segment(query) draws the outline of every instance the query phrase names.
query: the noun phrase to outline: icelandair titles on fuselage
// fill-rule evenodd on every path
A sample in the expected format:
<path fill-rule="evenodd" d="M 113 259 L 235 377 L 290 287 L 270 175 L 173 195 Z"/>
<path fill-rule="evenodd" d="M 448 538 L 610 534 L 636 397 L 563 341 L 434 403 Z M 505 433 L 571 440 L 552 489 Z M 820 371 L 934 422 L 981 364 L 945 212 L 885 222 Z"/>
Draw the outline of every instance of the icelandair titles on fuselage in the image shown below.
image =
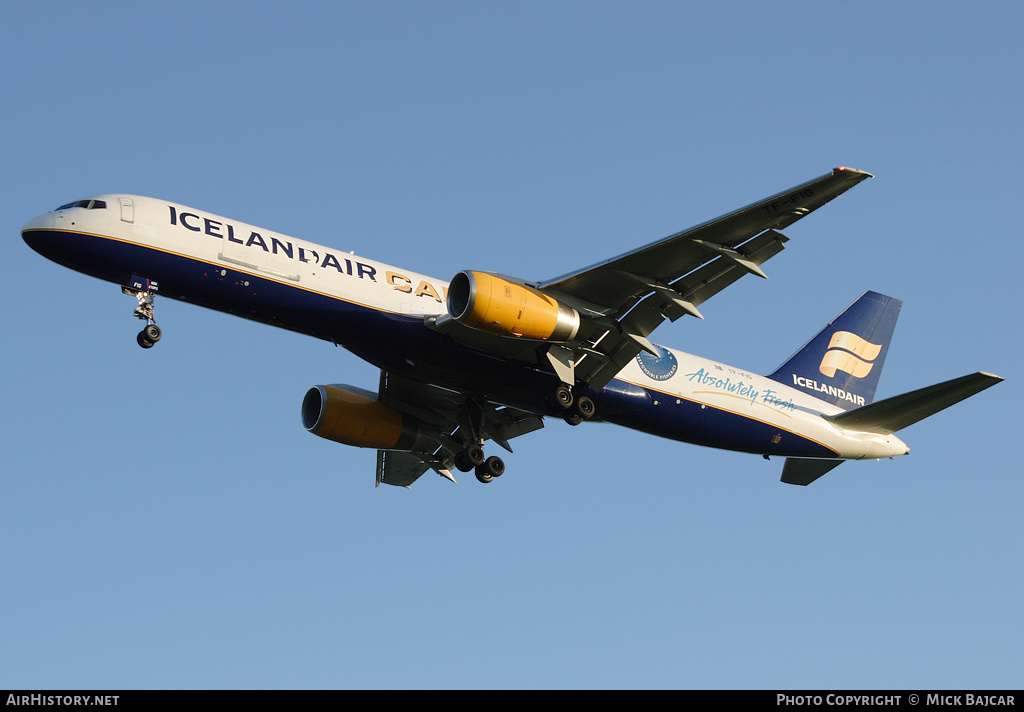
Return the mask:
<path fill-rule="evenodd" d="M 818 392 L 861 406 L 865 405 L 865 399 L 861 396 L 855 394 L 849 393 L 844 390 L 825 384 L 821 384 L 814 380 L 793 374 L 793 382 L 798 387 Z"/>
<path fill-rule="evenodd" d="M 325 269 L 331 268 L 342 274 L 377 282 L 377 269 L 373 266 L 346 258 L 339 260 L 335 255 L 325 251 L 322 257 L 317 251 L 307 247 L 298 246 L 270 235 L 266 237 L 252 230 L 246 239 L 237 238 L 233 225 L 189 212 L 178 212 L 175 206 L 168 205 L 171 225 L 183 227 L 193 232 L 198 232 L 252 249 L 257 248 L 268 254 L 274 254 L 304 263 L 317 265 Z M 429 297 L 440 303 L 447 297 L 447 286 L 442 286 L 440 291 L 429 282 L 421 279 L 414 291 L 412 279 L 400 273 L 386 271 L 384 281 L 398 291 L 420 297 Z"/>

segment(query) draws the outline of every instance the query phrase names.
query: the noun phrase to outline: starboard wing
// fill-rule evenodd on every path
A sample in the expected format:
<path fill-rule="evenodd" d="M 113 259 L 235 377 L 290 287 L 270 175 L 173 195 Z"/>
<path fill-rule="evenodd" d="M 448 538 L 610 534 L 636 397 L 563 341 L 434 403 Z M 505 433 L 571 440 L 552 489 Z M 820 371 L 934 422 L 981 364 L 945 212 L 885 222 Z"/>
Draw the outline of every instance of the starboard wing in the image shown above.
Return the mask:
<path fill-rule="evenodd" d="M 561 347 L 571 354 L 552 349 L 549 359 L 573 362 L 575 378 L 599 389 L 608 383 L 623 366 L 643 349 L 656 353 L 647 338 L 666 318 L 673 321 L 686 314 L 702 318 L 698 306 L 749 272 L 765 278 L 760 265 L 781 251 L 787 239 L 780 231 L 872 175 L 863 171 L 840 167 L 830 173 L 720 217 L 593 266 L 537 284 L 537 289 L 577 309 L 585 318 L 588 327 L 580 336 L 580 344 Z"/>

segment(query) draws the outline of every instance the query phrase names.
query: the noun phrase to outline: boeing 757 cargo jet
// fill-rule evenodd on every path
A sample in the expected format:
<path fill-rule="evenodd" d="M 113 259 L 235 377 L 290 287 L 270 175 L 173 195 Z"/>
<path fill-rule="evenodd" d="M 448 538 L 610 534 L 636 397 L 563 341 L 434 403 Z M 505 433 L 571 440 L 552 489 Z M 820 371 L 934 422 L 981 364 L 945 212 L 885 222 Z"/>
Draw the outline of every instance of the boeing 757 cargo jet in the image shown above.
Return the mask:
<path fill-rule="evenodd" d="M 569 422 L 602 421 L 689 443 L 785 458 L 781 481 L 805 486 L 846 460 L 899 456 L 910 450 L 894 433 L 1002 380 L 981 372 L 876 402 L 873 398 L 902 302 L 870 291 L 862 295 L 773 373 L 763 376 L 655 344 L 648 338 L 661 323 L 685 316 L 701 318 L 700 305 L 747 273 L 765 277 L 762 265 L 782 250 L 788 238 L 779 232 L 872 175 L 840 166 L 828 174 L 708 222 L 583 269 L 552 279 L 535 281 L 472 270 L 458 272 L 448 282 L 170 202 L 131 195 L 100 195 L 67 203 L 26 223 L 21 233 L 28 246 L 59 264 L 116 284 L 136 301 L 135 315 L 146 323 L 136 339 L 147 350 L 162 338 L 153 307 L 158 294 L 313 336 L 342 346 L 381 369 L 376 391 L 345 385 L 317 385 L 305 393 L 300 420 L 310 433 L 338 442 L 377 450 L 376 483 L 408 486 L 429 469 L 453 481 L 452 469 L 471 472 L 487 483 L 505 472 L 502 459 L 483 453 L 488 439 L 511 453 L 510 440 L 543 427 L 545 417 Z"/>

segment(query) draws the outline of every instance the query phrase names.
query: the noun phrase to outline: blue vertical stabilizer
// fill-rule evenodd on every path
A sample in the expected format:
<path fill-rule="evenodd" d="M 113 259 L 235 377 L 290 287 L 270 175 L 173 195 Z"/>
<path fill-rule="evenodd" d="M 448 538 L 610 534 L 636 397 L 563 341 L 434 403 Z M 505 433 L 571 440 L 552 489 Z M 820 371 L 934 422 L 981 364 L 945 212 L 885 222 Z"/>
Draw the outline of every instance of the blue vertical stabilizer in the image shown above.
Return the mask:
<path fill-rule="evenodd" d="M 767 376 L 776 381 L 804 391 L 818 398 L 848 410 L 866 405 L 872 401 L 902 304 L 900 300 L 869 291 L 864 294 L 773 373 Z"/>

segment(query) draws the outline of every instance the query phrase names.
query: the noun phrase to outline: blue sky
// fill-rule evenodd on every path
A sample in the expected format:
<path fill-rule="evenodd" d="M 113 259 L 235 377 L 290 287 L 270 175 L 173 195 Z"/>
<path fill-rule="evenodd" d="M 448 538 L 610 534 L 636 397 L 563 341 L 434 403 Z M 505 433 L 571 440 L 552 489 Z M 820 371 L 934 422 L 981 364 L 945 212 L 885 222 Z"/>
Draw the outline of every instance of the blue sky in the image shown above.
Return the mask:
<path fill-rule="evenodd" d="M 3 407 L 0 451 L 0 688 L 410 687 L 1020 688 L 1024 652 L 1020 438 L 1019 198 L 1022 186 L 1021 7 L 1015 3 L 649 3 L 521 2 L 341 3 L 19 3 L 5 7 L 0 32 L 2 254 Z M 116 287 L 61 268 L 30 251 L 18 235 L 25 220 L 68 201 L 107 191 L 164 198 L 444 279 L 465 268 L 546 279 L 628 250 L 817 176 L 847 164 L 877 175 L 787 231 L 789 247 L 766 267 L 770 281 L 746 278 L 701 307 L 706 320 L 683 319 L 657 331 L 658 342 L 766 374 L 868 288 L 905 300 L 878 394 L 885 397 L 981 369 L 1008 381 L 901 433 L 913 454 L 893 461 L 847 463 L 806 489 L 779 483 L 782 462 L 668 442 L 608 425 L 549 426 L 514 443 L 506 476 L 487 487 L 464 475 L 457 486 L 429 473 L 408 490 L 373 486 L 374 453 L 315 439 L 299 425 L 299 404 L 309 385 L 340 382 L 375 388 L 376 370 L 330 344 L 167 300 L 158 300 L 159 347 L 139 350 L 132 301 Z"/>

